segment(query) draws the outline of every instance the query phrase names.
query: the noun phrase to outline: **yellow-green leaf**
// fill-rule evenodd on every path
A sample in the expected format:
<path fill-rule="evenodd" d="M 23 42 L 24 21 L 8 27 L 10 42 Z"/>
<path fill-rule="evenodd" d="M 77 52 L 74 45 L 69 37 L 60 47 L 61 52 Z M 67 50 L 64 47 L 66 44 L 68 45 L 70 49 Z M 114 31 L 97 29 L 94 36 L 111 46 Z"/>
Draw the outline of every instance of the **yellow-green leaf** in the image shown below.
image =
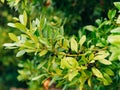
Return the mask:
<path fill-rule="evenodd" d="M 108 75 L 113 76 L 114 76 L 114 72 L 109 68 L 104 68 L 105 71 Z"/>
<path fill-rule="evenodd" d="M 5 0 L 0 0 L 3 4 Z"/>
<path fill-rule="evenodd" d="M 71 46 L 71 50 L 77 52 L 78 50 L 78 46 L 77 41 L 73 38 L 75 37 L 72 37 L 70 42 Z"/>
<path fill-rule="evenodd" d="M 15 24 L 13 23 L 8 23 L 7 25 L 11 27 L 15 27 Z"/>
<path fill-rule="evenodd" d="M 69 72 L 68 77 L 69 81 L 71 81 L 78 73 L 78 71 L 77 70 L 73 70 Z"/>
<path fill-rule="evenodd" d="M 20 50 L 16 55 L 16 57 L 19 57 L 23 55 L 23 53 L 24 55 L 26 51 L 24 50 Z"/>
<path fill-rule="evenodd" d="M 43 56 L 43 55 L 47 54 L 48 50 L 42 50 L 39 54 L 39 56 Z"/>
<path fill-rule="evenodd" d="M 15 0 L 15 5 L 14 3 L 15 6 L 19 4 L 18 3 L 21 1 L 19 0 Z"/>
<path fill-rule="evenodd" d="M 80 46 L 82 46 L 86 40 L 86 36 L 84 35 L 83 35 L 80 40 L 79 42 Z"/>
<path fill-rule="evenodd" d="M 8 34 L 11 40 L 18 42 L 19 41 L 16 35 L 12 33 L 10 33 Z"/>
<path fill-rule="evenodd" d="M 23 32 L 25 32 L 26 31 L 26 27 L 20 23 L 15 23 L 15 27 Z"/>
<path fill-rule="evenodd" d="M 62 69 L 67 68 L 74 68 L 78 67 L 78 63 L 76 59 L 71 57 L 64 57 L 61 61 L 61 67 Z"/>
<path fill-rule="evenodd" d="M 27 14 L 25 10 L 23 13 L 24 14 L 19 16 L 20 23 L 26 26 L 27 22 Z"/>
<path fill-rule="evenodd" d="M 97 60 L 101 63 L 107 65 L 111 65 L 112 64 L 109 60 L 103 59 L 99 60 Z"/>
<path fill-rule="evenodd" d="M 91 85 L 92 81 L 91 83 L 91 78 L 89 78 L 88 80 L 88 84 L 91 88 Z"/>
<path fill-rule="evenodd" d="M 92 70 L 93 74 L 97 77 L 99 78 L 103 78 L 103 75 L 102 74 L 97 68 L 93 67 Z"/>
<path fill-rule="evenodd" d="M 69 46 L 69 41 L 66 39 L 64 39 L 63 43 L 63 47 L 67 49 Z"/>
<path fill-rule="evenodd" d="M 24 24 L 26 27 L 27 21 L 27 14 L 25 10 L 23 13 L 23 18 Z"/>
<path fill-rule="evenodd" d="M 96 27 L 95 27 L 91 25 L 88 25 L 83 28 L 89 31 L 95 31 Z"/>

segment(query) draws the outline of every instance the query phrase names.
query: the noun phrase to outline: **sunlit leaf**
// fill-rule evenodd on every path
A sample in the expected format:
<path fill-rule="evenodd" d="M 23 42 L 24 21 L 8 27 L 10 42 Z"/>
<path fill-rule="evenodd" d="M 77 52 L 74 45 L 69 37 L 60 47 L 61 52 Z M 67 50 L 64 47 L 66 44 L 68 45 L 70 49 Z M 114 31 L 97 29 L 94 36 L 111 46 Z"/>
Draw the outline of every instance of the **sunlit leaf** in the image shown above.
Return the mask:
<path fill-rule="evenodd" d="M 48 50 L 42 50 L 39 54 L 39 56 L 43 56 L 43 55 L 47 54 Z"/>
<path fill-rule="evenodd" d="M 97 68 L 93 67 L 92 70 L 93 74 L 97 77 L 99 78 L 103 78 L 103 75 L 102 74 Z"/>
<path fill-rule="evenodd" d="M 102 60 L 97 60 L 101 63 L 107 65 L 111 65 L 112 64 L 111 61 L 104 59 L 100 59 Z"/>
<path fill-rule="evenodd" d="M 11 40 L 18 42 L 19 41 L 16 35 L 12 33 L 9 33 L 9 36 Z"/>
<path fill-rule="evenodd" d="M 78 63 L 75 58 L 69 57 L 64 57 L 61 61 L 61 68 L 65 69 L 66 68 L 70 69 L 68 68 L 74 68 L 78 67 Z"/>
<path fill-rule="evenodd" d="M 37 80 L 45 76 L 46 76 L 46 74 L 42 74 L 42 75 L 37 76 L 31 79 L 32 81 Z"/>
<path fill-rule="evenodd" d="M 120 9 L 120 2 L 114 2 L 114 4 L 119 11 Z"/>
<path fill-rule="evenodd" d="M 5 1 L 6 0 L 4 0 L 0 0 L 3 4 Z"/>
<path fill-rule="evenodd" d="M 111 30 L 110 32 L 113 33 L 117 33 L 115 34 L 119 33 L 120 35 L 120 27 L 118 27 L 116 28 Z"/>
<path fill-rule="evenodd" d="M 68 75 L 69 82 L 70 81 L 78 74 L 78 71 L 76 70 L 71 70 Z"/>
<path fill-rule="evenodd" d="M 78 46 L 77 41 L 73 38 L 75 37 L 72 37 L 70 42 L 71 48 L 71 50 L 77 52 L 78 50 Z"/>
<path fill-rule="evenodd" d="M 117 24 L 120 24 L 120 15 L 119 15 L 116 21 Z"/>
<path fill-rule="evenodd" d="M 88 80 L 88 85 L 91 87 L 92 82 L 90 77 Z"/>
<path fill-rule="evenodd" d="M 15 24 L 13 23 L 8 23 L 7 25 L 11 27 L 15 27 Z"/>
<path fill-rule="evenodd" d="M 79 42 L 80 46 L 82 46 L 86 40 L 86 36 L 84 35 L 83 35 L 80 40 Z"/>
<path fill-rule="evenodd" d="M 15 27 L 23 32 L 26 32 L 26 27 L 23 25 L 19 23 L 15 23 Z"/>
<path fill-rule="evenodd" d="M 13 5 L 19 5 L 17 4 L 21 1 L 19 0 L 15 0 L 15 4 Z"/>
<path fill-rule="evenodd" d="M 25 10 L 23 13 L 23 18 L 24 24 L 26 27 L 27 21 L 27 14 Z"/>
<path fill-rule="evenodd" d="M 19 57 L 25 54 L 26 51 L 24 50 L 20 50 L 16 55 L 16 57 Z"/>
<path fill-rule="evenodd" d="M 108 37 L 108 42 L 110 42 L 112 44 L 120 44 L 120 35 L 111 35 L 109 36 Z"/>
<path fill-rule="evenodd" d="M 88 25 L 83 28 L 89 31 L 95 31 L 96 27 L 95 27 L 91 25 Z"/>

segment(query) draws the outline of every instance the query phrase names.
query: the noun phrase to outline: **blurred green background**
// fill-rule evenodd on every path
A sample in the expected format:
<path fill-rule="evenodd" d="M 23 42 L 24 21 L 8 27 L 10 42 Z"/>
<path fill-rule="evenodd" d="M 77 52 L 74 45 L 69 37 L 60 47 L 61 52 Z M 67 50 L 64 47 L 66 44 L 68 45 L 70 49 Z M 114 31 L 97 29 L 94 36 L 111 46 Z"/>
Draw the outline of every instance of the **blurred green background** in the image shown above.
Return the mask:
<path fill-rule="evenodd" d="M 113 9 L 114 8 L 113 3 L 115 1 L 120 1 L 118 0 L 52 0 L 52 2 L 48 11 L 48 14 L 56 15 L 61 18 L 65 19 L 66 17 L 66 21 L 64 26 L 65 30 L 65 34 L 69 36 L 70 35 L 77 35 L 78 31 L 79 30 L 84 26 L 90 24 L 94 25 L 96 19 L 98 18 L 102 18 L 107 17 L 107 13 L 109 9 Z M 22 58 L 16 58 L 15 56 L 15 52 L 17 51 L 9 50 L 5 50 L 5 49 L 2 45 L 7 42 L 10 42 L 10 40 L 8 36 L 8 32 L 20 33 L 15 30 L 14 29 L 7 26 L 7 23 L 11 21 L 13 16 L 18 16 L 18 12 L 13 8 L 11 8 L 7 5 L 7 1 L 5 1 L 5 3 L 0 2 L 0 90 L 8 90 L 12 87 L 20 87 L 27 88 L 27 84 L 26 86 L 25 82 L 18 82 L 16 76 L 17 78 L 18 73 L 17 72 L 17 64 L 19 60 L 24 59 L 24 57 Z M 43 2 L 47 0 L 36 0 L 36 2 L 34 6 L 36 6 L 36 12 L 33 13 L 37 13 L 39 12 L 41 3 L 39 2 L 43 1 Z M 47 5 L 44 5 L 43 9 L 44 7 L 46 10 Z"/>

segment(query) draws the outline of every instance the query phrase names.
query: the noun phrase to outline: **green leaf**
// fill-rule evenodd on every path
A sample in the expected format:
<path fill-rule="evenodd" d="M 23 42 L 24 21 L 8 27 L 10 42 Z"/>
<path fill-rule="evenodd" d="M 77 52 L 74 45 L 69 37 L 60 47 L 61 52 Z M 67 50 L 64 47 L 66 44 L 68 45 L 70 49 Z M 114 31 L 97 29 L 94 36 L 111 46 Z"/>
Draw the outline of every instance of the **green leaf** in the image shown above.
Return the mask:
<path fill-rule="evenodd" d="M 37 65 L 37 69 L 41 69 L 47 62 L 47 60 L 45 61 L 46 60 L 43 61 Z"/>
<path fill-rule="evenodd" d="M 88 80 L 88 84 L 90 88 L 92 85 L 91 86 L 92 82 L 90 77 Z"/>
<path fill-rule="evenodd" d="M 15 5 L 14 3 L 15 6 L 19 4 L 18 3 L 21 1 L 19 0 L 15 0 Z"/>
<path fill-rule="evenodd" d="M 109 32 L 114 33 L 118 34 L 119 33 L 120 35 L 120 27 L 116 27 L 118 28 L 113 29 Z"/>
<path fill-rule="evenodd" d="M 119 11 L 120 9 L 120 2 L 114 2 L 114 4 Z"/>
<path fill-rule="evenodd" d="M 68 73 L 68 77 L 69 81 L 73 81 L 72 80 L 78 73 L 78 71 L 76 70 L 70 70 L 69 75 Z"/>
<path fill-rule="evenodd" d="M 63 42 L 63 47 L 67 49 L 69 46 L 69 41 L 66 39 L 64 39 Z"/>
<path fill-rule="evenodd" d="M 5 0 L 0 0 L 3 4 Z"/>
<path fill-rule="evenodd" d="M 86 36 L 84 35 L 83 35 L 80 40 L 79 42 L 80 46 L 82 46 L 86 40 Z"/>
<path fill-rule="evenodd" d="M 83 90 L 84 85 L 88 77 L 84 71 L 81 71 L 81 75 L 79 79 L 80 83 L 79 90 Z"/>
<path fill-rule="evenodd" d="M 15 24 L 13 23 L 8 23 L 7 25 L 11 27 L 15 27 Z"/>
<path fill-rule="evenodd" d="M 111 19 L 113 19 L 114 18 L 116 14 L 116 10 L 109 10 L 108 14 L 108 18 Z"/>
<path fill-rule="evenodd" d="M 25 10 L 23 13 L 23 18 L 24 24 L 26 27 L 27 21 L 27 14 Z"/>
<path fill-rule="evenodd" d="M 97 77 L 99 78 L 103 78 L 103 75 L 102 74 L 97 68 L 93 67 L 92 70 L 93 74 Z"/>
<path fill-rule="evenodd" d="M 37 80 L 45 76 L 46 76 L 46 74 L 42 74 L 42 75 L 37 76 L 31 79 L 33 81 Z"/>
<path fill-rule="evenodd" d="M 103 59 L 99 60 L 97 60 L 101 63 L 107 65 L 111 65 L 112 64 L 109 60 Z"/>
<path fill-rule="evenodd" d="M 70 42 L 71 48 L 71 50 L 77 52 L 78 50 L 78 46 L 77 41 L 73 38 L 75 37 L 72 37 Z"/>
<path fill-rule="evenodd" d="M 103 78 L 102 79 L 104 85 L 109 85 L 109 81 L 108 83 L 107 79 Z"/>
<path fill-rule="evenodd" d="M 114 44 L 120 44 L 120 38 L 119 40 L 120 36 L 120 35 L 112 35 L 108 36 L 108 39 L 107 39 L 109 43 Z"/>
<path fill-rule="evenodd" d="M 40 16 L 40 22 L 39 25 L 40 23 L 39 27 L 41 31 L 45 26 L 46 24 L 46 18 L 44 16 Z"/>
<path fill-rule="evenodd" d="M 27 30 L 25 26 L 19 23 L 15 23 L 15 27 L 23 32 L 27 32 L 25 31 Z"/>
<path fill-rule="evenodd" d="M 95 31 L 96 27 L 95 27 L 91 25 L 88 25 L 83 28 L 89 31 L 93 31 L 91 32 Z"/>
<path fill-rule="evenodd" d="M 92 52 L 89 57 L 90 62 L 92 59 L 93 61 L 94 55 Z"/>
<path fill-rule="evenodd" d="M 27 15 L 26 11 L 24 11 L 22 16 L 21 14 L 19 17 L 19 19 L 21 23 L 22 24 L 26 26 L 27 22 Z"/>
<path fill-rule="evenodd" d="M 120 15 L 119 15 L 116 21 L 117 24 L 120 24 Z"/>
<path fill-rule="evenodd" d="M 64 35 L 64 29 L 62 25 L 59 30 L 60 34 L 63 35 Z"/>
<path fill-rule="evenodd" d="M 16 35 L 12 33 L 10 33 L 8 34 L 11 40 L 18 42 L 19 41 Z"/>
<path fill-rule="evenodd" d="M 104 68 L 105 73 L 106 73 L 111 76 L 114 76 L 114 72 L 109 68 Z"/>
<path fill-rule="evenodd" d="M 19 57 L 25 54 L 26 51 L 24 50 L 20 50 L 16 55 L 16 57 Z"/>
<path fill-rule="evenodd" d="M 105 51 L 98 51 L 100 52 L 96 53 L 96 57 L 95 55 L 94 60 L 101 60 L 105 58 L 109 55 L 109 53 Z"/>
<path fill-rule="evenodd" d="M 64 57 L 61 61 L 61 66 L 59 66 L 63 69 L 68 68 L 66 69 L 74 68 L 78 67 L 78 63 L 76 59 L 71 57 Z"/>
<path fill-rule="evenodd" d="M 112 79 L 111 78 L 108 74 L 104 73 L 103 74 L 104 78 L 108 81 L 109 84 L 112 83 Z"/>
<path fill-rule="evenodd" d="M 47 54 L 48 50 L 42 50 L 39 54 L 39 56 L 45 56 L 43 55 Z"/>

